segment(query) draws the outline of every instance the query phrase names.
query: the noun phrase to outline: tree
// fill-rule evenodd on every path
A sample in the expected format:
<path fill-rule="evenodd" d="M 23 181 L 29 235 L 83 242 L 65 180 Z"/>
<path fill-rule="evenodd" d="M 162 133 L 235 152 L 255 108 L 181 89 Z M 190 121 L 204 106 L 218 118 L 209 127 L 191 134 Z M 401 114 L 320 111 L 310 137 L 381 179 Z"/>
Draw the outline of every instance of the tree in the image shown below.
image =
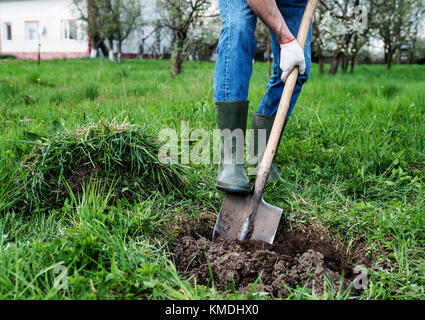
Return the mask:
<path fill-rule="evenodd" d="M 115 39 L 118 43 L 117 62 L 120 64 L 122 52 L 122 44 L 137 27 L 141 22 L 142 10 L 140 0 L 72 0 L 80 13 L 80 18 L 87 23 L 87 28 L 90 38 L 95 40 L 104 44 L 104 40 L 107 39 L 109 43 L 109 57 L 112 62 L 114 60 L 113 49 L 113 43 Z"/>
<path fill-rule="evenodd" d="M 218 43 L 220 32 L 221 25 L 220 20 L 220 14 L 207 14 L 203 15 L 202 18 L 195 22 L 188 36 L 191 39 L 188 42 L 186 52 L 189 57 L 196 60 L 209 60 Z"/>
<path fill-rule="evenodd" d="M 385 0 L 385 4 L 382 0 L 371 0 L 374 6 L 378 7 L 377 14 L 374 18 L 373 22 L 373 26 L 376 36 L 383 41 L 384 45 L 384 62 L 387 66 L 388 71 L 391 67 L 394 53 L 395 53 L 396 31 L 400 26 L 396 26 L 396 21 L 399 21 L 398 17 L 396 17 L 396 4 L 398 0 Z"/>
<path fill-rule="evenodd" d="M 156 21 L 155 21 L 153 25 L 154 29 L 153 32 L 153 37 L 154 41 L 152 47 L 152 54 L 155 59 L 157 59 L 160 57 L 161 53 L 161 42 L 163 35 L 163 28 L 161 24 L 158 20 Z"/>
<path fill-rule="evenodd" d="M 373 28 L 376 36 L 384 42 L 384 62 L 387 66 L 387 69 L 390 69 L 395 55 L 397 63 L 401 63 L 401 51 L 403 46 L 414 46 L 418 35 L 419 25 L 423 19 L 425 2 L 421 0 L 370 0 L 373 6 L 377 8 L 377 11 L 373 18 Z"/>
<path fill-rule="evenodd" d="M 317 57 L 319 66 L 319 74 L 323 74 L 324 73 L 323 66 L 324 62 L 324 58 L 323 47 L 326 45 L 323 41 L 324 37 L 320 35 L 325 31 L 321 28 L 324 24 L 322 23 L 324 18 L 324 10 L 320 10 L 320 6 L 316 9 L 315 13 L 312 32 L 312 48 L 314 52 Z"/>
<path fill-rule="evenodd" d="M 408 17 L 409 22 L 404 21 L 404 27 L 400 29 L 400 37 L 399 35 L 400 43 L 396 49 L 396 62 L 401 65 L 402 61 L 402 46 L 406 46 L 408 55 L 406 62 L 413 63 L 413 55 L 416 49 L 419 37 L 419 32 L 423 26 L 425 11 L 425 1 L 419 0 L 420 1 L 409 2 L 407 5 L 407 10 L 411 9 L 406 14 L 409 18 Z"/>
<path fill-rule="evenodd" d="M 206 12 L 210 5 L 210 0 L 159 0 L 157 1 L 161 16 L 161 24 L 167 28 L 171 32 L 172 42 L 174 46 L 171 59 L 171 75 L 176 76 L 183 71 L 183 64 L 187 47 L 189 43 L 189 32 L 192 28 Z"/>
<path fill-rule="evenodd" d="M 355 59 L 362 46 L 367 42 L 368 36 L 368 13 L 366 0 L 321 0 L 315 15 L 315 24 L 313 27 L 313 46 L 319 59 L 320 70 L 323 72 L 323 56 L 325 51 L 331 53 L 331 64 L 329 74 L 336 74 L 340 65 L 342 66 L 342 71 L 346 72 L 350 63 L 353 71 Z"/>
<path fill-rule="evenodd" d="M 384 62 L 389 70 L 395 58 L 396 63 L 413 62 L 420 38 L 419 34 L 423 27 L 425 8 L 425 0 L 321 0 L 315 14 L 315 21 L 313 25 L 313 36 L 312 49 L 319 62 L 319 72 L 323 72 L 323 62 L 326 57 L 331 57 L 329 74 L 335 74 L 341 65 L 342 72 L 347 72 L 350 66 L 353 73 L 357 57 L 371 39 L 381 40 L 383 44 Z"/>
<path fill-rule="evenodd" d="M 79 19 L 85 23 L 85 27 L 86 31 L 91 43 L 91 48 L 97 52 L 100 49 L 104 56 L 108 56 L 109 51 L 104 42 L 105 39 L 101 36 L 100 31 L 103 25 L 103 20 L 98 18 L 100 15 L 100 8 L 97 1 L 78 0 L 73 0 L 73 4 L 79 15 Z"/>
<path fill-rule="evenodd" d="M 142 13 L 141 2 L 138 0 L 95 0 L 103 3 L 102 9 L 104 10 L 102 15 L 105 22 L 105 29 L 104 27 L 105 36 L 109 36 L 110 39 L 116 40 L 118 44 L 117 57 L 117 62 L 120 63 L 122 54 L 122 44 L 137 27 L 142 24 L 141 17 Z"/>
<path fill-rule="evenodd" d="M 409 54 L 408 58 L 409 63 L 417 63 L 424 64 L 425 62 L 425 38 L 422 37 L 422 38 L 418 36 L 415 41 L 415 47 L 410 50 L 409 49 Z"/>

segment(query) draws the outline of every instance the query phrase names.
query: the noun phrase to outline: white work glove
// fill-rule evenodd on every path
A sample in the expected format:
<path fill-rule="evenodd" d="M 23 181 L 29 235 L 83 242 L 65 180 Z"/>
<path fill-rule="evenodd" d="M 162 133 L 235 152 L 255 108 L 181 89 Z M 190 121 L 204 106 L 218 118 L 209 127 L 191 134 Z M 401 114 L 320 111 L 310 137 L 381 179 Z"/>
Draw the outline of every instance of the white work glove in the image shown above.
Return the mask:
<path fill-rule="evenodd" d="M 297 42 L 296 38 L 293 40 L 286 43 L 280 44 L 281 49 L 280 64 L 280 68 L 282 69 L 282 73 L 281 80 L 285 83 L 289 75 L 296 66 L 300 67 L 299 68 L 299 74 L 304 74 L 305 72 L 306 66 L 304 52 Z"/>

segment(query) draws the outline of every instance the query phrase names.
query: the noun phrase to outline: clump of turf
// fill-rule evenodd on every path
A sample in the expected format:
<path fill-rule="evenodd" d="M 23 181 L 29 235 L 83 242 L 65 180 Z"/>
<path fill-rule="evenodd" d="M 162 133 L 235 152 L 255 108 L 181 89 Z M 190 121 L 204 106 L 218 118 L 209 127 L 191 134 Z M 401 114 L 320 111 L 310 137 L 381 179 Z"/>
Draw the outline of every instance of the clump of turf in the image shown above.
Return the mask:
<path fill-rule="evenodd" d="M 155 136 L 144 128 L 124 122 L 119 124 L 102 120 L 96 123 L 90 123 L 54 137 L 41 140 L 28 155 L 21 166 L 17 182 L 23 190 L 23 198 L 20 202 L 24 208 L 34 210 L 43 210 L 59 207 L 72 191 L 74 195 L 82 192 L 84 184 L 91 179 L 97 179 L 107 186 L 114 185 L 114 196 L 135 199 L 139 197 L 143 198 L 158 190 L 164 193 L 173 192 L 181 192 L 187 184 L 188 173 L 187 168 L 179 164 L 165 164 L 159 161 L 158 154 L 161 144 Z"/>

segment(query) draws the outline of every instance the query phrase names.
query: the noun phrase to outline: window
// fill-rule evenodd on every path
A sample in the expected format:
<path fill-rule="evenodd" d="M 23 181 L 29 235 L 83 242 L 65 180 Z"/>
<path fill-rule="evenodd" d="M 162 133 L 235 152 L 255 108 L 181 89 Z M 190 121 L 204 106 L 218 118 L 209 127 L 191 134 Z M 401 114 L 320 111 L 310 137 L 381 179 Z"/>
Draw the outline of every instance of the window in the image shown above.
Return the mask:
<path fill-rule="evenodd" d="M 5 23 L 4 24 L 4 29 L 5 39 L 8 40 L 12 40 L 12 27 L 11 23 L 7 22 Z"/>
<path fill-rule="evenodd" d="M 28 40 L 36 40 L 38 37 L 38 23 L 37 21 L 34 21 L 30 22 L 25 22 L 26 38 Z"/>
<path fill-rule="evenodd" d="M 62 39 L 76 39 L 77 28 L 76 21 L 74 20 L 65 20 L 63 21 L 62 22 Z"/>

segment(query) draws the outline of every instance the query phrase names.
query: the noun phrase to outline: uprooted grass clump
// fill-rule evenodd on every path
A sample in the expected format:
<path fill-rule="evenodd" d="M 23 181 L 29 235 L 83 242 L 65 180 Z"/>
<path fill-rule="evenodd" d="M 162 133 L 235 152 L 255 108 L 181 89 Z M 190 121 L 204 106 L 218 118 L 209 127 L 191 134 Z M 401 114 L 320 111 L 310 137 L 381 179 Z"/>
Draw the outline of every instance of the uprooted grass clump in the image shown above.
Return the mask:
<path fill-rule="evenodd" d="M 124 122 L 119 124 L 102 120 L 96 123 L 90 123 L 71 131 L 48 138 L 41 139 L 27 156 L 20 167 L 17 183 L 23 188 L 21 205 L 27 209 L 38 210 L 60 207 L 66 197 L 70 194 L 78 194 L 82 192 L 84 185 L 91 179 L 96 179 L 106 186 L 114 185 L 114 196 L 123 197 L 130 199 L 144 198 L 156 190 L 165 193 L 173 191 L 181 192 L 187 184 L 187 169 L 180 164 L 162 163 L 158 158 L 158 154 L 161 144 L 153 134 L 141 127 Z"/>

